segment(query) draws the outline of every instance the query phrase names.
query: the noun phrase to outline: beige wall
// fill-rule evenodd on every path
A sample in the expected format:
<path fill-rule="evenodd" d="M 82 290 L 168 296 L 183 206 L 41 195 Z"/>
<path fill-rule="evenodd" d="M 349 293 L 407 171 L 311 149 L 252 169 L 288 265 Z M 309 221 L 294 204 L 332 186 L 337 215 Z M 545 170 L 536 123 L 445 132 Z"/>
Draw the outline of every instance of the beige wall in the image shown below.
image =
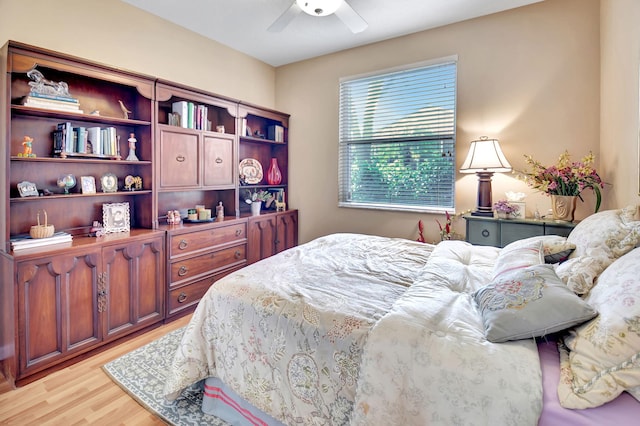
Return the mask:
<path fill-rule="evenodd" d="M 610 189 L 610 206 L 623 206 L 633 203 L 640 203 L 639 191 L 638 160 L 639 137 L 640 67 L 640 0 L 603 0 L 601 6 L 601 72 L 602 76 L 601 91 L 601 163 L 608 181 L 613 184 Z"/>
<path fill-rule="evenodd" d="M 0 43 L 12 39 L 152 75 L 291 113 L 290 206 L 300 209 L 300 242 L 331 232 L 359 232 L 415 238 L 417 219 L 425 220 L 428 240 L 437 239 L 436 215 L 382 212 L 337 208 L 338 79 L 342 77 L 455 54 L 459 57 L 457 165 L 463 161 L 468 142 L 483 134 L 499 138 L 505 153 L 515 168 L 524 168 L 522 153 L 529 153 L 545 163 L 552 163 L 565 147 L 578 158 L 592 149 L 597 154 L 602 177 L 613 185 L 605 190 L 604 208 L 638 202 L 638 67 L 640 51 L 640 1 L 629 0 L 551 0 L 521 8 L 278 68 L 277 69 L 118 1 L 59 0 L 54 3 L 44 0 L 0 0 Z M 543 214 L 549 207 L 548 198 L 535 193 L 508 174 L 494 176 L 494 201 L 509 189 L 527 192 L 528 214 L 537 207 Z M 474 208 L 477 185 L 475 176 L 459 175 L 456 190 L 457 212 Z M 594 200 L 590 196 L 579 206 L 578 218 L 589 215 Z M 465 222 L 459 219 L 455 226 L 462 231 Z"/>
<path fill-rule="evenodd" d="M 73 55 L 118 67 L 170 80 L 219 94 L 269 107 L 274 107 L 275 69 L 269 65 L 140 10 L 118 0 L 99 1 L 95 0 L 0 0 L 0 44 L 4 44 L 9 39 Z"/>
<path fill-rule="evenodd" d="M 423 219 L 427 228 L 427 240 L 437 240 L 437 226 L 434 219 L 443 217 L 426 214 L 382 212 L 337 207 L 338 103 L 338 79 L 342 77 L 450 55 L 459 55 L 458 70 L 457 165 L 461 165 L 467 152 L 468 142 L 482 135 L 498 138 L 507 157 L 516 169 L 524 168 L 523 154 L 527 153 L 546 163 L 553 163 L 565 148 L 578 159 L 590 151 L 599 154 L 599 83 L 600 79 L 599 20 L 599 0 L 549 0 L 533 5 L 278 68 L 276 82 L 277 108 L 292 112 L 290 139 L 290 204 L 300 209 L 300 240 L 304 242 L 320 235 L 335 232 L 359 232 L 410 238 L 417 238 L 417 220 Z M 511 175 L 496 175 L 493 181 L 493 200 L 503 198 L 506 190 L 526 191 L 529 214 L 537 207 L 544 214 L 550 205 L 547 197 L 535 193 Z M 456 187 L 457 212 L 473 208 L 476 202 L 477 178 L 473 175 L 460 175 Z M 578 218 L 586 216 L 594 206 L 591 194 L 578 208 Z M 457 220 L 456 227 L 463 231 L 465 220 Z"/>

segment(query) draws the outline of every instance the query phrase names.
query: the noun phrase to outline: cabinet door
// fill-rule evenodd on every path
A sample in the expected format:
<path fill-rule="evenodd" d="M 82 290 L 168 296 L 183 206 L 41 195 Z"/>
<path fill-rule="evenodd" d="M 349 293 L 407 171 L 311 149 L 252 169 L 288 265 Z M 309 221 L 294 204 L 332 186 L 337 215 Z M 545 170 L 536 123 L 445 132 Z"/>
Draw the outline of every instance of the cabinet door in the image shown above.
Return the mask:
<path fill-rule="evenodd" d="M 105 293 L 103 327 L 105 340 L 114 338 L 163 319 L 164 305 L 164 240 L 162 235 L 147 239 L 139 240 L 124 244 L 103 247 L 103 284 L 102 289 Z"/>
<path fill-rule="evenodd" d="M 298 217 L 297 210 L 287 212 L 278 214 L 277 225 L 277 237 L 275 242 L 276 246 L 276 253 L 294 247 L 298 245 Z"/>
<path fill-rule="evenodd" d="M 234 180 L 235 162 L 233 159 L 233 138 L 220 136 L 213 136 L 205 135 L 203 139 L 203 157 L 204 161 L 203 168 L 203 186 L 215 186 L 234 185 Z"/>
<path fill-rule="evenodd" d="M 262 215 L 249 218 L 248 223 L 248 247 L 247 262 L 251 264 L 276 253 L 276 246 L 275 242 L 277 237 L 276 231 L 277 221 L 277 216 L 272 213 L 267 215 Z"/>
<path fill-rule="evenodd" d="M 55 364 L 76 354 L 90 349 L 100 344 L 101 332 L 99 325 L 98 300 L 98 269 L 100 260 L 99 249 L 82 253 L 64 254 L 19 262 L 16 267 L 18 282 L 18 325 L 20 338 L 19 347 L 19 376 L 30 374 Z"/>
<path fill-rule="evenodd" d="M 198 134 L 185 131 L 165 129 L 160 129 L 160 188 L 193 188 L 198 187 L 200 171 L 199 166 L 199 138 Z"/>

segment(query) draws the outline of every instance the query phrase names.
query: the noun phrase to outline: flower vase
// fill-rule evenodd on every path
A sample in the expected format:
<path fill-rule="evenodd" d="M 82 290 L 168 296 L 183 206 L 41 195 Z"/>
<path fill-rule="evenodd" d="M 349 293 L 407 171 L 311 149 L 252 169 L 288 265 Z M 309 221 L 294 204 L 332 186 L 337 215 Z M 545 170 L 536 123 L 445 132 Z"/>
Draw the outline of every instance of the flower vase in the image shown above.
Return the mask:
<path fill-rule="evenodd" d="M 279 185 L 282 181 L 282 174 L 280 170 L 278 165 L 277 158 L 271 158 L 270 168 L 268 169 L 266 178 L 269 185 Z"/>
<path fill-rule="evenodd" d="M 510 215 L 508 213 L 504 212 L 496 212 L 497 217 L 500 219 L 508 219 Z"/>
<path fill-rule="evenodd" d="M 260 215 L 262 203 L 262 201 L 253 201 L 250 206 L 251 208 L 251 214 L 252 216 L 256 216 Z"/>
<path fill-rule="evenodd" d="M 551 202 L 553 219 L 555 220 L 573 222 L 576 205 L 577 196 L 551 195 Z"/>

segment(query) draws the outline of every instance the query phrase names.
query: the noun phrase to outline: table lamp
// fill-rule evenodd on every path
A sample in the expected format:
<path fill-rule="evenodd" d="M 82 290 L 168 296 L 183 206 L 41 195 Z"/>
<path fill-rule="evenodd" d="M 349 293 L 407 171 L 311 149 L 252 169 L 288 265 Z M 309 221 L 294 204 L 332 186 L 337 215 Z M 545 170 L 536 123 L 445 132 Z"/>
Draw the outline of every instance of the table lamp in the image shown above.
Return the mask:
<path fill-rule="evenodd" d="M 470 214 L 473 216 L 480 216 L 493 217 L 491 180 L 494 173 L 510 172 L 513 169 L 503 154 L 497 139 L 489 139 L 485 136 L 481 136 L 479 140 L 475 140 L 470 143 L 469 151 L 465 160 L 460 170 L 461 173 L 476 173 L 479 181 L 478 187 L 477 204 L 476 210 Z"/>

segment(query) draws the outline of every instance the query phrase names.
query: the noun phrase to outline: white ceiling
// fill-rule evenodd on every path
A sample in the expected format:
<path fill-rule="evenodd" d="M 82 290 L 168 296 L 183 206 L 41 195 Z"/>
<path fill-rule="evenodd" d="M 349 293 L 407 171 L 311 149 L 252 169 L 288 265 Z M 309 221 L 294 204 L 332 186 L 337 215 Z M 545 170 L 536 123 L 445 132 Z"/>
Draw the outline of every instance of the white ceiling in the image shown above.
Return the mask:
<path fill-rule="evenodd" d="M 543 0 L 347 0 L 350 5 L 368 24 L 368 28 L 354 35 L 336 15 L 316 17 L 301 13 L 281 32 L 268 32 L 267 29 L 295 0 L 121 0 L 127 3 L 258 59 L 273 66 L 278 66 L 436 27 L 498 12 L 538 2 Z"/>

